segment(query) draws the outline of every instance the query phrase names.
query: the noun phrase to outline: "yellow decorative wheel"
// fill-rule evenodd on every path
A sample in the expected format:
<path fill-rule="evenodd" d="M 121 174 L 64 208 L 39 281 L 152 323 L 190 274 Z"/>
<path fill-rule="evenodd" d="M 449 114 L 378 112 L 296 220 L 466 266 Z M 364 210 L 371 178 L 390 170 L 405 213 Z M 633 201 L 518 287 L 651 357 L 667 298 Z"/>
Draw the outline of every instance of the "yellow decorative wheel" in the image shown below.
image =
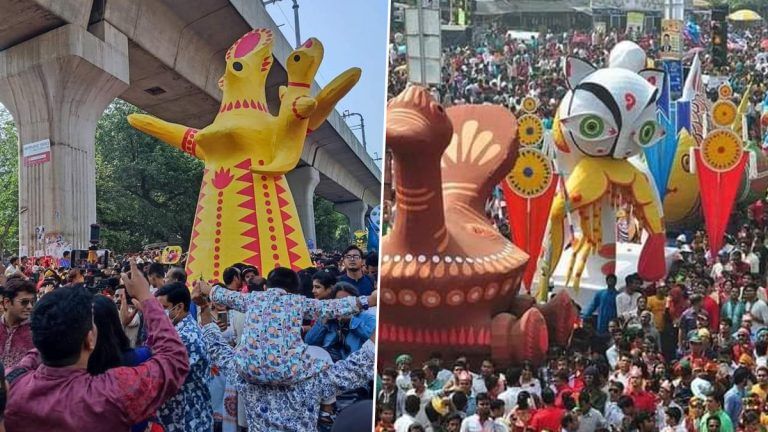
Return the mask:
<path fill-rule="evenodd" d="M 730 130 L 720 129 L 711 132 L 706 136 L 701 145 L 701 156 L 704 163 L 713 170 L 717 172 L 722 172 L 727 171 L 734 167 L 739 161 L 743 154 L 742 142 L 736 134 Z"/>
<path fill-rule="evenodd" d="M 544 193 L 551 184 L 553 180 L 553 169 L 551 161 L 546 155 L 537 149 L 529 148 L 524 148 L 519 151 L 519 154 L 513 169 L 506 177 L 506 182 L 513 191 L 520 196 L 527 198 L 534 198 Z"/>
<path fill-rule="evenodd" d="M 531 114 L 526 114 L 518 119 L 518 130 L 520 143 L 525 146 L 537 145 L 543 137 L 544 129 L 541 119 Z"/>
<path fill-rule="evenodd" d="M 737 116 L 737 108 L 735 104 L 729 100 L 719 100 L 712 105 L 712 120 L 715 126 L 720 127 L 727 127 L 733 124 Z"/>
<path fill-rule="evenodd" d="M 733 91 L 731 87 L 728 83 L 723 83 L 718 89 L 718 93 L 720 98 L 724 98 L 724 99 L 732 97 Z"/>
<path fill-rule="evenodd" d="M 537 99 L 533 97 L 529 96 L 524 98 L 521 105 L 523 110 L 527 113 L 534 113 L 538 107 L 539 103 Z"/>

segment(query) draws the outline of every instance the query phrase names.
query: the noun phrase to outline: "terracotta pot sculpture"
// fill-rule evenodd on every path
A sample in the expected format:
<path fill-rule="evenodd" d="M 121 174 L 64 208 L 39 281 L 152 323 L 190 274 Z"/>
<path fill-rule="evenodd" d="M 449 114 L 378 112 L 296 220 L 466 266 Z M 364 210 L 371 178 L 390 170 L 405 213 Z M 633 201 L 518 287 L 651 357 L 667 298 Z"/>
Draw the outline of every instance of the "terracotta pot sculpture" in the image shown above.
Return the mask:
<path fill-rule="evenodd" d="M 516 298 L 528 256 L 499 233 L 485 215 L 484 205 L 492 190 L 511 169 L 518 154 L 517 124 L 513 115 L 501 106 L 461 106 L 445 109 L 433 100 L 425 88 L 413 86 L 389 102 L 387 121 L 387 145 L 393 156 L 397 215 L 390 233 L 383 238 L 381 271 L 381 323 L 379 333 L 381 359 L 388 359 L 401 352 L 412 354 L 417 361 L 425 359 L 430 352 L 439 351 L 449 357 L 461 351 L 476 360 L 491 356 L 501 365 L 528 360 L 539 362 L 543 360 L 550 342 L 545 316 L 527 300 Z M 558 301 L 569 306 L 557 311 L 571 325 L 577 315 L 565 293 Z M 571 328 L 553 328 L 553 335 L 569 332 Z M 555 314 L 545 308 L 546 315 Z"/>

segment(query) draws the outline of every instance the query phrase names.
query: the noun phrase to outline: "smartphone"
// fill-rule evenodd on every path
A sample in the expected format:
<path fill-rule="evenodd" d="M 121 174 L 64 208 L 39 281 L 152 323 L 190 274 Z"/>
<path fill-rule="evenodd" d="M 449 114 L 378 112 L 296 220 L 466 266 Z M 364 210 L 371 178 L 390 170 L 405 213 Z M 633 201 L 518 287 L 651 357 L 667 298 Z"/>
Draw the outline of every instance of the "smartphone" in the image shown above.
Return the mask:
<path fill-rule="evenodd" d="M 217 314 L 217 321 L 219 322 L 223 322 L 228 323 L 228 312 L 226 311 L 219 311 Z"/>

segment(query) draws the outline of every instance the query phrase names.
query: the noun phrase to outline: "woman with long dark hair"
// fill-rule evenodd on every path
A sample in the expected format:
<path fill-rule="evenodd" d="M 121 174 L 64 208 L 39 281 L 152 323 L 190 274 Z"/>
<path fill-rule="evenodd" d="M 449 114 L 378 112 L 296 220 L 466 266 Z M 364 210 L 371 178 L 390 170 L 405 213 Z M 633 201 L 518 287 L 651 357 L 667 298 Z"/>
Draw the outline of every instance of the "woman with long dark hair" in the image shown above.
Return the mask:
<path fill-rule="evenodd" d="M 98 295 L 94 297 L 93 311 L 94 315 L 94 322 L 98 330 L 97 343 L 88 361 L 88 372 L 93 375 L 100 374 L 111 368 L 123 366 L 134 366 L 147 360 L 152 355 L 147 347 L 131 348 L 129 340 L 124 331 L 120 321 L 118 310 L 114 302 L 106 296 Z"/>

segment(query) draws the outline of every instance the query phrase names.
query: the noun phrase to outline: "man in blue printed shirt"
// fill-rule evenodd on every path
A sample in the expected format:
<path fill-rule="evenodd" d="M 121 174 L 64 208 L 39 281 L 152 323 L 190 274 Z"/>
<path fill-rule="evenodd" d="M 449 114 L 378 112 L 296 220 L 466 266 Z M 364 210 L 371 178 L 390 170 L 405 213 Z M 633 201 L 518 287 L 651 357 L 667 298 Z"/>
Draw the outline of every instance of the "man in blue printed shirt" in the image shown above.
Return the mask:
<path fill-rule="evenodd" d="M 582 312 L 582 319 L 588 319 L 597 310 L 597 326 L 596 330 L 599 335 L 608 335 L 608 323 L 612 320 L 617 318 L 616 298 L 618 294 L 616 287 L 617 279 L 614 274 L 608 274 L 605 279 L 607 285 L 607 289 L 598 291 L 589 306 Z"/>
<path fill-rule="evenodd" d="M 219 368 L 229 382 L 236 382 L 245 402 L 249 432 L 269 432 L 273 431 L 302 432 L 316 431 L 320 402 L 347 391 L 361 387 L 373 380 L 375 350 L 374 346 L 375 332 L 371 335 L 370 340 L 365 342 L 359 351 L 352 354 L 346 359 L 330 365 L 324 371 L 291 385 L 248 384 L 236 373 L 234 349 L 225 342 L 217 325 L 213 323 L 209 303 L 197 283 L 192 293 L 196 301 L 201 307 L 201 322 L 203 326 L 203 334 L 211 362 Z M 288 359 L 277 359 L 284 361 Z"/>
<path fill-rule="evenodd" d="M 162 287 L 155 294 L 168 316 L 174 324 L 182 342 L 186 346 L 189 359 L 190 370 L 182 387 L 178 393 L 162 405 L 158 411 L 158 417 L 167 432 L 210 431 L 213 426 L 213 413 L 208 382 L 210 371 L 210 366 L 207 349 L 201 328 L 189 312 L 191 300 L 190 292 L 184 284 L 179 282 L 173 282 Z"/>

